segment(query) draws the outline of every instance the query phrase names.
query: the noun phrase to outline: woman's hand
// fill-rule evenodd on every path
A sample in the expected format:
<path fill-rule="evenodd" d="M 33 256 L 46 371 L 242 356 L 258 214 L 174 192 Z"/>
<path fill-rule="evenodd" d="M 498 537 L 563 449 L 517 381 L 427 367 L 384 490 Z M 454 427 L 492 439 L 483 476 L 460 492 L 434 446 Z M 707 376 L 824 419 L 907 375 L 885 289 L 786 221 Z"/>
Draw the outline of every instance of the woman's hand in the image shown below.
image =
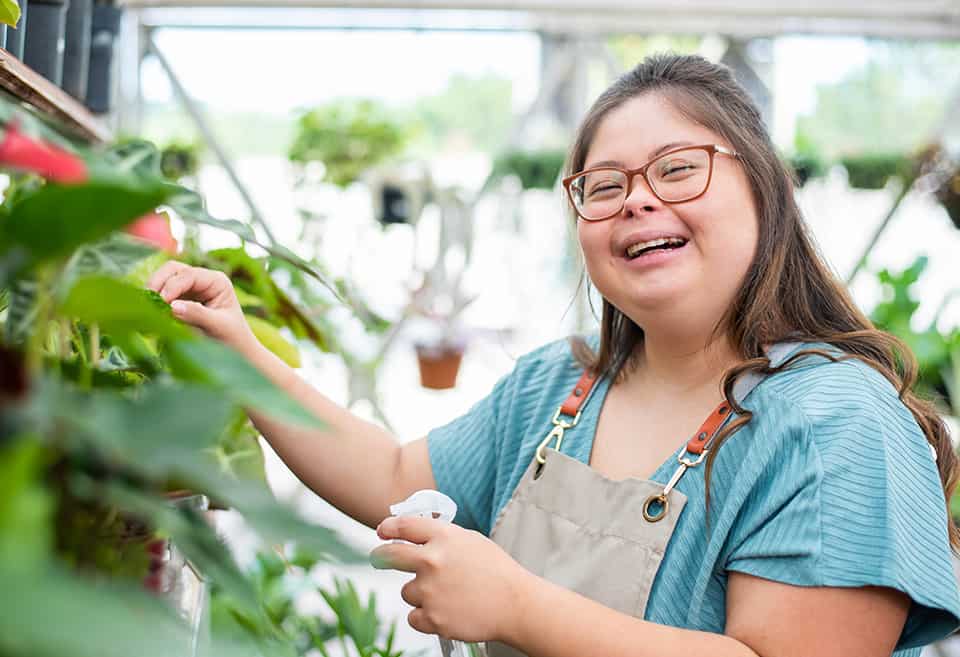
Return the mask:
<path fill-rule="evenodd" d="M 394 569 L 417 574 L 401 591 L 402 599 L 415 608 L 408 616 L 409 625 L 418 631 L 469 642 L 490 641 L 508 641 L 515 633 L 515 625 L 522 622 L 522 600 L 538 578 L 523 568 L 495 543 L 479 533 L 431 519 L 411 517 L 391 517 L 384 520 L 377 529 L 378 536 L 383 540 L 400 539 L 411 542 L 383 545 L 371 552 L 371 562 L 377 569 Z"/>
<path fill-rule="evenodd" d="M 174 316 L 183 321 L 200 329 L 208 335 L 243 353 L 251 348 L 257 341 L 245 319 L 230 279 L 223 272 L 197 267 L 193 267 L 177 261 L 167 261 L 149 279 L 147 287 L 159 293 L 171 307 Z"/>

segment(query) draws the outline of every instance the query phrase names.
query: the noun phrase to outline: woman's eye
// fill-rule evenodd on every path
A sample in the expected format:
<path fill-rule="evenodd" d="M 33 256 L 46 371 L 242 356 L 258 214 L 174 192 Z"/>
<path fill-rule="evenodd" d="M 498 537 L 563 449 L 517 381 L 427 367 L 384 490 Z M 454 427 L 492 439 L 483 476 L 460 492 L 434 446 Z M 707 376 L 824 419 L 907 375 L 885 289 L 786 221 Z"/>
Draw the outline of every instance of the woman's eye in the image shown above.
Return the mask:
<path fill-rule="evenodd" d="M 593 187 L 589 190 L 589 194 L 592 195 L 621 189 L 621 185 L 616 183 L 602 183 Z"/>
<path fill-rule="evenodd" d="M 665 177 L 695 170 L 698 166 L 694 163 L 685 161 L 670 161 L 658 167 L 660 177 Z"/>

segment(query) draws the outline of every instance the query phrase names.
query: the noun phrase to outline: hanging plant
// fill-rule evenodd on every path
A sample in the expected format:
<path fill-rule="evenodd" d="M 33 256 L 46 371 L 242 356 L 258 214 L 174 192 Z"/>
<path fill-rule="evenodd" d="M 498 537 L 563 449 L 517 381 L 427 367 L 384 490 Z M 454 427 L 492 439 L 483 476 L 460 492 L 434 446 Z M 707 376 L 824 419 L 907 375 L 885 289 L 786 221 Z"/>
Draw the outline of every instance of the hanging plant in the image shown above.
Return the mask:
<path fill-rule="evenodd" d="M 934 191 L 937 198 L 943 206 L 955 227 L 960 228 L 960 165 L 950 173 L 939 187 Z"/>
<path fill-rule="evenodd" d="M 364 171 L 399 153 L 406 143 L 408 136 L 407 128 L 384 107 L 372 100 L 343 100 L 316 108 L 298 118 L 295 137 L 288 154 L 291 161 L 302 164 L 321 162 L 325 171 L 324 178 L 337 186 L 344 187 L 357 180 Z"/>
<path fill-rule="evenodd" d="M 883 189 L 891 178 L 896 177 L 908 179 L 913 166 L 910 158 L 900 154 L 860 154 L 842 157 L 840 161 L 847 171 L 849 185 L 854 188 L 873 190 Z"/>

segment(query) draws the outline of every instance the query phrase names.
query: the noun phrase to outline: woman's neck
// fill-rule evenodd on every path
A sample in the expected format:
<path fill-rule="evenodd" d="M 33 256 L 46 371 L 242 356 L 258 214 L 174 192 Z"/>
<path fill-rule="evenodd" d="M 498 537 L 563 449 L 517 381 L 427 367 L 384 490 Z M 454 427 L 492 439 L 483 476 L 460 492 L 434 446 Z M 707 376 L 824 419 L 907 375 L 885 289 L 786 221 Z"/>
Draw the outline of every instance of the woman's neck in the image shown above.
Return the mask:
<path fill-rule="evenodd" d="M 679 335 L 674 331 L 668 333 L 645 330 L 643 342 L 637 347 L 641 350 L 638 355 L 637 368 L 629 378 L 631 382 L 644 387 L 651 386 L 669 395 L 686 394 L 702 391 L 708 394 L 712 391 L 720 392 L 720 385 L 724 372 L 739 361 L 738 354 L 725 335 L 714 336 L 704 335 Z"/>

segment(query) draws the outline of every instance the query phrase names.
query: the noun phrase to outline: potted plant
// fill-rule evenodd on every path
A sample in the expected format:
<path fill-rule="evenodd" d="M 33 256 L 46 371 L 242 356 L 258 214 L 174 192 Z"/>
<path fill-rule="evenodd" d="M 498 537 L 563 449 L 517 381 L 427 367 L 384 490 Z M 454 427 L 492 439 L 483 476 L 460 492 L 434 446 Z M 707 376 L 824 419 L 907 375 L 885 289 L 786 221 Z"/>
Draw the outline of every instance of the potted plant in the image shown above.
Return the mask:
<path fill-rule="evenodd" d="M 15 0 L 4 0 L 0 3 L 3 13 L 2 21 L 6 30 L 4 47 L 16 58 L 22 60 L 23 56 L 24 37 L 26 26 L 28 4 L 27 0 L 20 3 Z"/>
<path fill-rule="evenodd" d="M 314 267 L 276 245 L 261 245 L 270 257 L 253 258 L 240 249 L 221 252 L 185 251 L 173 241 L 165 211 L 182 221 L 231 231 L 245 241 L 257 240 L 246 225 L 209 216 L 196 194 L 161 179 L 158 151 L 145 145 L 90 149 L 72 143 L 16 106 L 5 104 L 0 129 L 0 168 L 12 178 L 0 205 L 0 475 L 5 486 L 0 515 L 0 579 L 17 596 L 0 596 L 0 617 L 18 620 L 5 626 L 5 657 L 62 654 L 83 657 L 124 654 L 152 657 L 195 654 L 200 629 L 192 602 L 180 608 L 188 618 L 179 621 L 151 590 L 174 594 L 177 586 L 165 577 L 190 563 L 229 603 L 237 633 L 212 628 L 212 654 L 293 654 L 296 648 L 260 592 L 204 518 L 205 496 L 237 511 L 269 544 L 290 541 L 324 559 L 351 560 L 359 557 L 327 529 L 308 524 L 272 496 L 262 480 L 262 456 L 243 408 L 254 408 L 289 422 L 316 426 L 317 420 L 230 350 L 177 322 L 161 298 L 144 288 L 143 280 L 169 253 L 155 248 L 157 236 L 181 258 L 193 258 L 228 269 L 246 295 L 244 305 L 268 323 L 302 331 L 318 330 L 272 280 L 271 259 L 323 279 Z M 142 231 L 131 227 L 144 216 L 151 229 Z M 170 494 L 183 489 L 194 493 L 171 500 Z"/>
<path fill-rule="evenodd" d="M 111 109 L 113 101 L 113 76 L 116 47 L 122 15 L 122 7 L 117 6 L 110 0 L 95 0 L 91 20 L 91 32 L 89 62 L 85 103 L 92 112 L 100 114 L 108 113 Z"/>
<path fill-rule="evenodd" d="M 65 44 L 62 80 L 61 86 L 66 92 L 82 103 L 86 98 L 90 53 L 90 46 L 92 22 L 93 0 L 69 0 L 69 6 L 66 13 Z"/>
<path fill-rule="evenodd" d="M 68 0 L 30 0 L 30 20 L 25 33 L 23 61 L 35 71 L 56 85 L 60 86 L 62 79 L 64 52 L 62 46 L 65 37 L 66 15 Z"/>
<path fill-rule="evenodd" d="M 460 322 L 460 315 L 476 298 L 463 295 L 458 283 L 448 286 L 436 284 L 437 276 L 428 275 L 423 286 L 412 294 L 411 306 L 416 316 L 410 331 L 414 334 L 414 346 L 417 358 L 421 384 L 425 388 L 441 390 L 455 387 L 460 365 L 469 341 L 469 333 Z"/>

